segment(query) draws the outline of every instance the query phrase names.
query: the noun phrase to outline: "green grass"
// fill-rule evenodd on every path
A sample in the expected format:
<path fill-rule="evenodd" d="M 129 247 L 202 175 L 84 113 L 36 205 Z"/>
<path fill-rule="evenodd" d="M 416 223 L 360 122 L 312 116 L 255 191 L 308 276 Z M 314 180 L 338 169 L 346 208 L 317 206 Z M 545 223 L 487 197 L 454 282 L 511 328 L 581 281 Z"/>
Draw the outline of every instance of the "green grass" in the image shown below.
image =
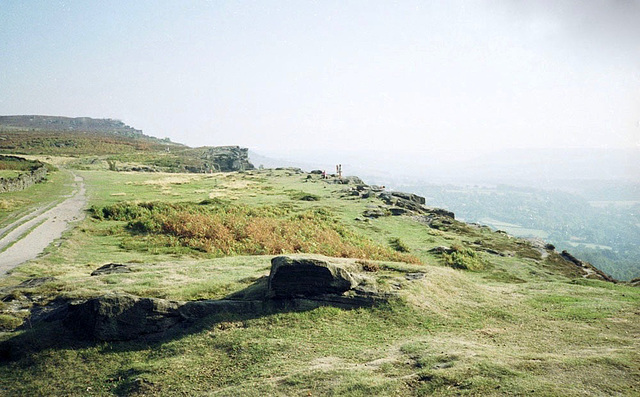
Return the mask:
<path fill-rule="evenodd" d="M 10 179 L 19 176 L 22 172 L 14 170 L 0 170 L 0 178 Z"/>
<path fill-rule="evenodd" d="M 423 264 L 410 264 L 389 260 L 369 260 L 370 275 L 384 288 L 398 292 L 398 299 L 378 308 L 349 310 L 326 307 L 304 312 L 226 314 L 210 317 L 159 342 L 127 342 L 89 343 L 72 340 L 54 323 L 12 333 L 0 333 L 0 340 L 13 340 L 17 359 L 0 363 L 0 392 L 9 395 L 341 395 L 352 396 L 375 395 L 635 395 L 640 387 L 640 319 L 640 288 L 581 278 L 579 270 L 552 253 L 545 259 L 529 243 L 503 234 L 454 222 L 433 228 L 408 217 L 384 217 L 365 222 L 356 220 L 373 200 L 343 198 L 343 188 L 285 170 L 206 175 L 113 173 L 105 168 L 78 172 L 86 179 L 90 204 L 101 211 L 107 207 L 121 221 L 88 217 L 43 256 L 20 267 L 0 281 L 0 288 L 14 287 L 29 277 L 55 276 L 57 280 L 37 287 L 14 289 L 16 297 L 41 296 L 46 302 L 60 295 L 72 298 L 85 298 L 113 291 L 177 300 L 219 299 L 249 287 L 268 274 L 272 255 L 241 255 L 216 257 L 183 245 L 161 247 L 153 223 L 135 232 L 132 221 L 184 214 L 203 216 L 208 224 L 219 209 L 222 218 L 234 214 L 247 221 L 263 217 L 287 221 L 305 213 L 324 226 L 352 231 L 360 238 L 389 249 L 389 239 L 395 239 Z M 128 263 L 133 272 L 101 276 L 89 276 L 98 267 L 111 262 Z M 1 303 L 1 322 L 14 325 L 23 320 L 7 311 L 11 302 Z M 437 246 L 453 247 L 460 257 L 448 259 L 428 251 Z M 144 212 L 148 201 L 167 211 Z M 405 273 L 425 273 L 422 278 L 408 280 Z M 54 174 L 62 190 L 64 171 Z M 318 200 L 299 199 L 309 194 Z M 506 255 L 489 254 L 490 248 Z"/>
<path fill-rule="evenodd" d="M 22 191 L 0 193 L 0 227 L 5 226 L 20 217 L 29 213 L 37 208 L 60 200 L 72 191 L 71 183 L 73 178 L 70 173 L 61 169 L 60 171 L 49 172 L 45 181 L 33 185 Z"/>

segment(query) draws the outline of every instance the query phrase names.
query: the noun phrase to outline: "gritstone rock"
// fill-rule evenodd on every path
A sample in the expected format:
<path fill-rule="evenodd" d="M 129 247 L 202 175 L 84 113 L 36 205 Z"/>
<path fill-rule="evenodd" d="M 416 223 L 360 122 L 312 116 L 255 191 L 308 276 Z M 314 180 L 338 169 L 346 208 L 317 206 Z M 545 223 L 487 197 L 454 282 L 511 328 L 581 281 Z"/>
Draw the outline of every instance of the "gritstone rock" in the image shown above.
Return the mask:
<path fill-rule="evenodd" d="M 411 193 L 397 192 L 391 192 L 391 195 L 405 200 L 413 202 L 420 205 L 424 205 L 426 202 L 425 198 Z"/>
<path fill-rule="evenodd" d="M 341 294 L 356 286 L 357 282 L 349 272 L 339 265 L 314 258 L 295 258 L 284 256 L 279 256 L 272 259 L 272 265 L 268 283 L 268 297 L 279 298 L 310 297 L 329 294 Z"/>
<path fill-rule="evenodd" d="M 182 302 L 153 298 L 145 298 L 123 293 L 113 293 L 79 302 L 63 302 L 42 312 L 40 318 L 49 320 L 62 319 L 64 326 L 78 338 L 108 341 L 121 341 L 134 339 L 163 337 L 168 332 L 213 314 L 236 313 L 240 314 L 255 313 L 265 313 L 275 310 L 310 310 L 317 307 L 330 305 L 343 308 L 368 307 L 393 297 L 392 293 L 380 292 L 375 279 L 363 274 L 363 265 L 348 259 L 307 257 L 297 256 L 292 257 L 280 256 L 272 259 L 272 266 L 268 280 L 261 278 L 248 288 L 224 299 Z"/>
<path fill-rule="evenodd" d="M 132 271 L 129 266 L 122 264 L 112 263 L 104 265 L 97 269 L 92 272 L 90 276 L 95 276 L 108 274 L 119 273 L 128 273 Z"/>
<path fill-rule="evenodd" d="M 143 335 L 159 333 L 175 325 L 182 320 L 178 310 L 180 303 L 161 299 L 143 298 L 127 294 L 119 294 L 115 293 L 94 298 L 80 304 L 71 304 L 68 309 L 68 315 L 64 321 L 66 327 L 71 330 L 80 338 L 104 340 L 131 340 Z"/>
<path fill-rule="evenodd" d="M 428 252 L 438 254 L 442 254 L 446 253 L 449 254 L 453 252 L 453 251 L 450 247 L 442 246 L 438 246 L 429 250 Z"/>

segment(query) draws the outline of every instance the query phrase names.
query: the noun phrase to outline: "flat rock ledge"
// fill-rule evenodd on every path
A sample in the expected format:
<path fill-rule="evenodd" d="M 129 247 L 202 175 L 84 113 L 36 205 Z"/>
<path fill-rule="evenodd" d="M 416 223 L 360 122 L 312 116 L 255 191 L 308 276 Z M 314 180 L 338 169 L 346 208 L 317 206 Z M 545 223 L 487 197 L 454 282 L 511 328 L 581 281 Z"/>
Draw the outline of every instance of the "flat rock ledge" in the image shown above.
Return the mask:
<path fill-rule="evenodd" d="M 260 279 L 253 285 L 224 299 L 182 302 L 153 298 L 145 298 L 123 293 L 113 293 L 78 302 L 70 302 L 64 310 L 56 310 L 66 329 L 73 332 L 77 338 L 107 341 L 122 341 L 148 337 L 161 337 L 179 325 L 187 326 L 204 317 L 225 314 L 262 315 L 279 311 L 300 311 L 309 310 L 322 306 L 334 306 L 345 308 L 369 307 L 388 301 L 394 294 L 379 292 L 374 278 L 366 274 L 361 265 L 352 260 L 311 256 L 279 256 L 272 259 L 270 277 Z"/>

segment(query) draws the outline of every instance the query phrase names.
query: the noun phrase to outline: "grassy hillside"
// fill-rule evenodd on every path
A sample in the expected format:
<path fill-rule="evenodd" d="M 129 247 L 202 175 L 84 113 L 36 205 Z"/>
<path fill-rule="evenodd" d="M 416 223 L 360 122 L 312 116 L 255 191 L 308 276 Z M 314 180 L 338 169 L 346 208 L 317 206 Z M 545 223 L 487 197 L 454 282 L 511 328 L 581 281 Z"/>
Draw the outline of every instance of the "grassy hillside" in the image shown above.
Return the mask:
<path fill-rule="evenodd" d="M 146 135 L 140 130 L 135 129 L 118 120 L 108 119 L 94 119 L 86 117 L 74 118 L 51 116 L 32 116 L 0 116 L 0 153 L 27 155 L 70 156 L 76 159 L 69 167 L 79 169 L 95 169 L 105 163 L 113 170 L 156 172 L 191 172 L 200 173 L 216 171 L 228 171 L 250 169 L 254 168 L 248 161 L 247 150 L 232 146 L 191 148 L 184 145 Z"/>
<path fill-rule="evenodd" d="M 162 150 L 168 147 L 183 146 L 145 135 L 139 130 L 133 128 L 117 120 L 108 119 L 74 118 L 51 116 L 33 116 L 0 116 L 0 152 L 9 153 L 63 155 L 73 155 L 77 156 L 115 154 L 135 152 L 149 152 Z"/>
<path fill-rule="evenodd" d="M 288 170 L 258 170 L 236 173 L 196 174 L 112 172 L 101 162 L 76 171 L 86 180 L 90 210 L 86 219 L 41 257 L 15 269 L 9 276 L 0 279 L 0 342 L 0 395 L 297 395 L 632 395 L 640 393 L 640 288 L 603 281 L 554 252 L 511 236 L 436 216 L 397 216 L 363 217 L 363 212 L 385 206 L 379 198 L 355 196 L 349 185 L 331 184 L 314 175 Z M 253 313 L 217 314 L 158 340 L 119 342 L 78 341 L 56 323 L 29 324 L 26 311 L 62 298 L 83 299 L 114 291 L 182 301 L 222 298 L 255 285 L 269 272 L 270 260 L 275 254 L 298 252 L 357 258 L 367 263 L 378 284 L 398 296 L 378 307 L 346 310 L 328 306 L 301 312 L 284 309 L 258 315 Z M 107 263 L 128 263 L 132 272 L 91 277 L 92 271 Z M 21 283 L 35 277 L 52 277 L 36 287 Z M 50 182 L 62 187 L 66 170 L 56 172 Z M 431 251 L 440 245 L 451 248 L 445 254 Z"/>

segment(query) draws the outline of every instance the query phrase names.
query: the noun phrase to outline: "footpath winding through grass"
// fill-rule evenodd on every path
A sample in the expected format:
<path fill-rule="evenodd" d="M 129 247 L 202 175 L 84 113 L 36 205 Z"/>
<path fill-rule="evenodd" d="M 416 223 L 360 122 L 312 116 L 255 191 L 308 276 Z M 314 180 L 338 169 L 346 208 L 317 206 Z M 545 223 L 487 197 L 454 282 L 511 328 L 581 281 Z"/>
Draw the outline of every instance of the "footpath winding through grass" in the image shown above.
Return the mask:
<path fill-rule="evenodd" d="M 25 223 L 18 224 L 14 223 L 12 229 L 0 240 L 0 275 L 25 262 L 35 258 L 44 251 L 46 247 L 62 236 L 63 232 L 69 227 L 69 223 L 77 221 L 84 217 L 83 210 L 86 204 L 85 189 L 82 177 L 75 177 L 75 190 L 71 196 L 56 204 L 31 218 L 22 218 Z"/>

